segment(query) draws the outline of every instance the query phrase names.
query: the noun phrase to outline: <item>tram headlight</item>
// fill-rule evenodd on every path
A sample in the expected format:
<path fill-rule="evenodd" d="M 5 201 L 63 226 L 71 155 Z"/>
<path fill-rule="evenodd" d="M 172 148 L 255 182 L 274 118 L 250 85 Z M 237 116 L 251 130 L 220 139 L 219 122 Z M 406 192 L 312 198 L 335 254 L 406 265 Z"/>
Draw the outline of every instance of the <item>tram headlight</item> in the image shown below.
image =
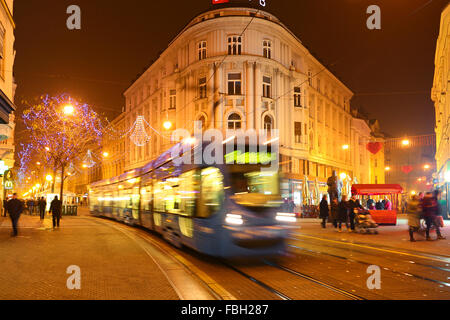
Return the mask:
<path fill-rule="evenodd" d="M 242 216 L 240 215 L 231 214 L 227 214 L 226 219 L 225 218 L 226 223 L 234 225 L 243 225 L 244 222 Z"/>
<path fill-rule="evenodd" d="M 282 222 L 288 222 L 293 223 L 297 222 L 296 215 L 292 213 L 277 213 L 276 220 Z"/>

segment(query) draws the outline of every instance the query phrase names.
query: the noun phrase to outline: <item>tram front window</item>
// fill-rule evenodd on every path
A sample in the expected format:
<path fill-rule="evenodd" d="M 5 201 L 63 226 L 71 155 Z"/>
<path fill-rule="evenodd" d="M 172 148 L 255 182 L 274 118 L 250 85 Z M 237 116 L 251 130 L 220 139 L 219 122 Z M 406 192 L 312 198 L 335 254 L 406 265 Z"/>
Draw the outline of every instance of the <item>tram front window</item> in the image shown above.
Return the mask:
<path fill-rule="evenodd" d="M 273 172 L 261 171 L 262 166 L 256 165 L 233 165 L 229 167 L 231 179 L 231 184 L 234 195 L 232 199 L 241 205 L 249 207 L 277 207 L 281 205 L 281 199 L 279 189 L 279 177 L 278 172 Z"/>

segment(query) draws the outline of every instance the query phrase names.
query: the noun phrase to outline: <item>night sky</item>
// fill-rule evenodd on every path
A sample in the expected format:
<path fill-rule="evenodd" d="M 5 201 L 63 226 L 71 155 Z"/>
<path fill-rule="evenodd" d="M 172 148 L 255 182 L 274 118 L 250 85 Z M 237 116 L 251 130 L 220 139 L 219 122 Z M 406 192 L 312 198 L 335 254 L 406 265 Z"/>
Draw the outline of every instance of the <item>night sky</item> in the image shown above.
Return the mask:
<path fill-rule="evenodd" d="M 85 102 L 93 105 L 96 110 L 112 118 L 120 113 L 124 102 L 122 94 L 143 70 L 150 65 L 189 21 L 198 14 L 210 8 L 211 0 L 167 0 L 163 1 L 135 0 L 122 1 L 100 0 L 16 0 L 14 13 L 16 24 L 16 49 L 15 76 L 18 87 L 15 100 L 20 116 L 24 102 L 46 93 L 52 94 L 69 93 Z M 295 33 L 309 50 L 356 94 L 352 102 L 354 107 L 363 107 L 371 118 L 380 119 L 383 131 L 393 136 L 429 134 L 434 133 L 434 110 L 430 95 L 433 82 L 436 43 L 439 32 L 440 15 L 448 0 L 269 0 L 268 11 L 274 14 Z M 373 4 L 380 5 L 382 12 L 382 31 L 371 31 L 366 28 L 367 7 Z M 66 29 L 67 7 L 73 4 L 80 5 L 82 12 L 82 28 L 79 32 Z M 18 141 L 25 137 L 19 122 L 17 137 Z"/>

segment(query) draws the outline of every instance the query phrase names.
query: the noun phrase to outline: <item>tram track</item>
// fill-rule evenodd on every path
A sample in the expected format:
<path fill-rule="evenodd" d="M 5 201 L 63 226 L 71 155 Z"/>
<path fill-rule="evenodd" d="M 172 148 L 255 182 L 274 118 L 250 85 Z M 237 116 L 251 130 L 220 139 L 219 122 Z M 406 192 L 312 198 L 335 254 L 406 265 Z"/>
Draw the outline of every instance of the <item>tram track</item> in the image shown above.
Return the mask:
<path fill-rule="evenodd" d="M 421 280 L 435 283 L 446 287 L 450 287 L 450 283 L 434 279 L 428 278 L 423 276 L 408 272 L 404 272 L 392 269 L 385 266 L 379 265 L 380 268 L 386 271 L 389 271 L 395 274 L 397 274 L 415 278 Z M 346 261 L 358 263 L 367 266 L 374 265 L 368 262 L 358 260 L 354 258 L 349 258 L 337 255 L 324 252 L 307 249 L 292 245 L 289 245 L 289 247 L 299 250 L 305 251 L 317 254 L 328 256 Z"/>
<path fill-rule="evenodd" d="M 321 287 L 352 300 L 356 300 L 363 301 L 367 299 L 350 292 L 343 290 L 332 285 L 319 280 L 298 271 L 291 269 L 287 267 L 276 264 L 267 260 L 261 260 L 261 263 L 290 274 L 296 277 L 307 281 Z M 227 262 L 221 262 L 229 268 L 243 276 L 252 281 L 261 287 L 278 296 L 283 300 L 296 300 L 281 292 L 273 287 L 251 275 L 235 266 L 232 265 Z"/>
<path fill-rule="evenodd" d="M 377 263 L 383 270 L 389 271 L 393 273 L 415 278 L 421 280 L 431 282 L 450 288 L 450 283 L 448 282 L 430 278 L 410 272 L 405 272 L 393 269 L 392 267 L 383 266 Z M 374 264 L 369 262 L 359 260 L 353 257 L 349 258 L 341 255 L 334 254 L 327 252 L 304 248 L 290 244 L 288 246 L 295 249 L 310 252 L 343 260 L 357 263 L 369 266 Z M 450 272 L 450 270 L 446 268 L 431 265 L 415 261 L 397 260 L 409 266 L 414 265 L 446 272 Z M 359 250 L 352 249 L 352 253 L 360 253 L 358 254 L 374 257 L 379 257 L 374 254 L 366 252 Z M 341 250 L 347 250 L 343 248 L 338 246 L 326 244 L 322 244 L 319 246 Z M 316 246 L 320 245 L 316 244 L 305 242 L 309 245 Z M 297 241 L 305 241 L 296 238 L 291 238 Z M 442 263 L 446 263 L 443 260 Z"/>

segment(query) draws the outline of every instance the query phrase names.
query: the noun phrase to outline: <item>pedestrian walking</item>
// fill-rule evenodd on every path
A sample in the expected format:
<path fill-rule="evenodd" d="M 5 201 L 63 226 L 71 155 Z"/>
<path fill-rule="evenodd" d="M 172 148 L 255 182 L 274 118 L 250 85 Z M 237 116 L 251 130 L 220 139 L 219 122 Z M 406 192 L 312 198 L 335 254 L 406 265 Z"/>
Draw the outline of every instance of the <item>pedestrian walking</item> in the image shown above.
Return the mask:
<path fill-rule="evenodd" d="M 355 224 L 356 210 L 362 209 L 362 207 L 359 201 L 359 200 L 356 199 L 356 196 L 352 196 L 348 203 L 348 211 L 350 226 L 351 232 L 354 232 L 355 230 Z"/>
<path fill-rule="evenodd" d="M 436 230 L 437 240 L 442 240 L 447 239 L 442 236 L 440 231 L 440 227 L 437 222 L 437 218 L 439 213 L 438 201 L 436 197 L 431 193 L 427 193 L 424 198 L 422 208 L 423 206 L 423 216 L 425 220 L 426 224 L 426 235 L 427 241 L 431 241 L 430 234 L 431 227 L 434 226 Z"/>
<path fill-rule="evenodd" d="M 27 205 L 29 212 L 30 215 L 33 215 L 34 211 L 34 201 L 33 199 L 29 199 L 27 202 Z"/>
<path fill-rule="evenodd" d="M 342 232 L 342 224 L 345 223 L 347 231 L 348 229 L 349 231 L 348 222 L 348 209 L 349 209 L 347 200 L 347 196 L 343 195 L 342 200 L 339 204 L 338 209 L 338 217 L 337 222 L 339 230 L 339 232 Z"/>
<path fill-rule="evenodd" d="M 319 218 L 322 219 L 322 226 L 325 230 L 326 227 L 326 224 L 328 219 L 330 210 L 329 207 L 327 199 L 327 195 L 324 195 L 322 200 L 320 203 L 320 213 Z"/>
<path fill-rule="evenodd" d="M 54 200 L 51 202 L 50 211 L 52 213 L 53 227 L 54 228 L 58 227 L 59 229 L 62 210 L 62 201 L 58 199 L 58 196 L 55 196 Z"/>
<path fill-rule="evenodd" d="M 45 218 L 45 214 L 47 203 L 44 197 L 41 197 L 41 198 L 38 203 L 40 215 L 40 220 L 44 220 Z"/>
<path fill-rule="evenodd" d="M 11 236 L 13 237 L 17 237 L 18 235 L 18 222 L 22 213 L 24 209 L 24 205 L 23 205 L 22 201 L 18 200 L 17 193 L 14 193 L 13 197 L 7 204 L 7 210 L 10 216 L 12 222 L 12 226 L 13 230 Z"/>
<path fill-rule="evenodd" d="M 412 242 L 416 242 L 417 241 L 414 239 L 414 235 L 415 231 L 416 233 L 420 231 L 420 219 L 422 211 L 420 203 L 419 198 L 418 196 L 414 195 L 410 201 L 409 201 L 407 209 L 408 213 L 408 221 L 409 229 L 410 241 Z"/>
<path fill-rule="evenodd" d="M 334 197 L 331 203 L 330 218 L 335 229 L 336 227 L 337 229 L 338 216 L 339 206 L 338 199 Z"/>

